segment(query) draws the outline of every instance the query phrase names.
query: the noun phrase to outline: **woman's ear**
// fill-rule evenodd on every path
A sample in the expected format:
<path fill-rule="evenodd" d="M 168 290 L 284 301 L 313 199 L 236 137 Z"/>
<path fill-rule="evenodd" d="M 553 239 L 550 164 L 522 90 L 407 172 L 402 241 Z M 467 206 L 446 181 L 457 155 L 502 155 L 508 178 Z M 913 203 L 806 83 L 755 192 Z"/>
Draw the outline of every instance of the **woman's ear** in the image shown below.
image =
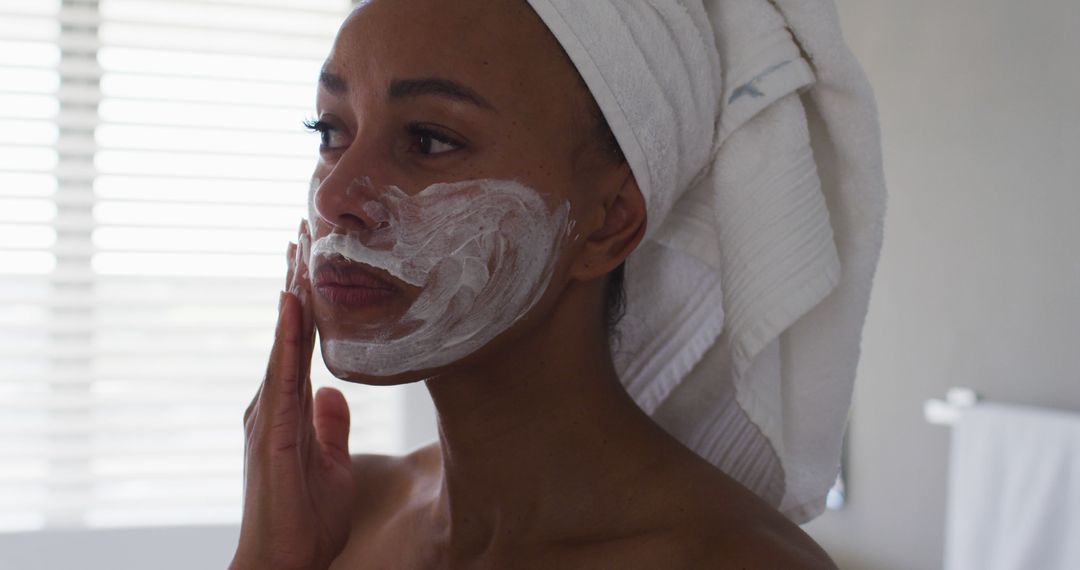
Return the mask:
<path fill-rule="evenodd" d="M 584 235 L 582 249 L 571 270 L 571 275 L 581 281 L 589 281 L 602 277 L 621 265 L 644 237 L 646 228 L 646 203 L 638 185 L 628 165 L 624 164 L 616 171 L 620 174 L 611 187 L 614 191 L 605 192 L 601 199 L 593 205 L 594 211 L 582 217 L 589 222 L 583 229 Z"/>

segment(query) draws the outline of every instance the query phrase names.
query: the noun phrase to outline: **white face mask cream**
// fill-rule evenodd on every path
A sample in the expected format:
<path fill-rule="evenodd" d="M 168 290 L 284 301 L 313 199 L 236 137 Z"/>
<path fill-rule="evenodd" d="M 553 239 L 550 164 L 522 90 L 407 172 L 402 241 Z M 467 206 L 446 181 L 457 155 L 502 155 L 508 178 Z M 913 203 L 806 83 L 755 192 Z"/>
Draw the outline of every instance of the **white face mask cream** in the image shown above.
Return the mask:
<path fill-rule="evenodd" d="M 337 256 L 384 270 L 404 282 L 423 289 L 400 320 L 375 323 L 344 338 L 325 338 L 323 344 L 325 361 L 334 371 L 375 376 L 387 376 L 448 365 L 478 350 L 523 317 L 543 295 L 552 275 L 561 244 L 571 230 L 569 201 L 552 206 L 533 189 L 514 181 L 480 180 L 434 185 L 411 197 L 394 186 L 377 191 L 368 180 L 356 181 L 348 190 L 349 199 L 357 200 L 370 227 L 361 232 L 328 234 L 311 244 L 311 268 L 319 256 Z"/>

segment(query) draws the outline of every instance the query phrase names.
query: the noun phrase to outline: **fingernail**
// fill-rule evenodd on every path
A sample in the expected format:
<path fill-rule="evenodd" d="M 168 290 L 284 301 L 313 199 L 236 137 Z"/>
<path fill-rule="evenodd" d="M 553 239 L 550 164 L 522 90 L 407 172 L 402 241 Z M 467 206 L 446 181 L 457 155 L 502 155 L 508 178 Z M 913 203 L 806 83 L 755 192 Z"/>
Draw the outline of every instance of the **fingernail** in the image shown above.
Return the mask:
<path fill-rule="evenodd" d="M 287 293 L 285 291 L 281 291 L 279 295 L 279 300 L 278 309 L 279 313 L 282 311 L 286 297 Z"/>

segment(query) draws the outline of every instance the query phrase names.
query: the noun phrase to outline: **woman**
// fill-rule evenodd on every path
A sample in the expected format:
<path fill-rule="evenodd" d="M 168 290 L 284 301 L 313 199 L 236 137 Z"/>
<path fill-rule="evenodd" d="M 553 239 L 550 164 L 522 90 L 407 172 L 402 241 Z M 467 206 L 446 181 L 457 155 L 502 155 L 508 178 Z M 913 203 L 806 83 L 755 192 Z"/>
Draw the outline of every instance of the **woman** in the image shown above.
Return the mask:
<path fill-rule="evenodd" d="M 643 188 L 580 72 L 542 18 L 524 1 L 373 0 L 360 6 L 343 24 L 320 78 L 317 121 L 310 125 L 323 140 L 312 186 L 310 215 L 290 253 L 290 268 L 266 378 L 244 418 L 248 437 L 244 520 L 233 568 L 703 568 L 813 568 L 834 566 L 821 548 L 770 504 L 669 435 L 627 393 L 611 355 L 611 321 L 618 319 L 623 265 L 647 235 L 656 199 Z M 316 325 L 327 364 L 338 378 L 382 386 L 425 380 L 438 413 L 440 441 L 403 457 L 348 455 L 349 410 L 340 392 L 324 388 L 312 397 L 308 374 Z"/>

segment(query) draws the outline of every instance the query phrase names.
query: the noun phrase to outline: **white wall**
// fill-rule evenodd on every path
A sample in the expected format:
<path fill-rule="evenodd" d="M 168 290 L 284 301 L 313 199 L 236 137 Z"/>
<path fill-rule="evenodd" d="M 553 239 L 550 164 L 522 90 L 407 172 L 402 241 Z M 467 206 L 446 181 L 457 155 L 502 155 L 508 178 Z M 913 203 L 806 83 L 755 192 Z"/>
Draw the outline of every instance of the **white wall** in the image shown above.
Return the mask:
<path fill-rule="evenodd" d="M 890 200 L 884 249 L 868 317 L 850 430 L 849 505 L 845 510 L 827 514 L 807 528 L 846 568 L 919 569 L 941 567 L 949 432 L 946 428 L 927 425 L 921 417 L 921 403 L 953 386 L 971 386 L 987 399 L 1080 411 L 1080 60 L 1080 2 L 1073 0 L 1006 1 L 999 0 L 839 0 L 848 38 L 876 86 L 881 112 Z"/>

